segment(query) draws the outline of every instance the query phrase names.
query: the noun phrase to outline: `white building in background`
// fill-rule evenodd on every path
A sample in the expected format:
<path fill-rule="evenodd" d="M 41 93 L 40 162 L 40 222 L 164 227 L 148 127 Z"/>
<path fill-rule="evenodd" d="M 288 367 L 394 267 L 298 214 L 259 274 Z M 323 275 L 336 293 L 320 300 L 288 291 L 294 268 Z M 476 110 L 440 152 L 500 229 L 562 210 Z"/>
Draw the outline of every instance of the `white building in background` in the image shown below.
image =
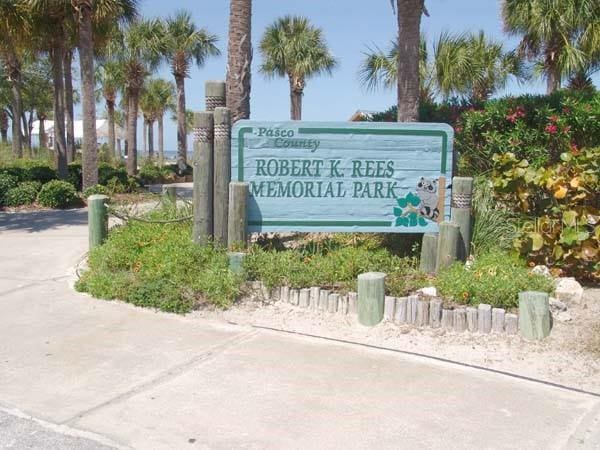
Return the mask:
<path fill-rule="evenodd" d="M 108 141 L 109 129 L 107 119 L 96 120 L 96 127 L 98 142 L 99 145 Z M 54 147 L 54 121 L 50 120 L 44 120 L 44 127 L 48 140 L 48 145 L 52 150 Z M 80 147 L 83 136 L 83 120 L 74 120 L 74 135 L 77 147 Z M 120 150 L 122 148 L 121 143 L 125 138 L 124 130 L 117 124 L 115 124 L 115 128 L 116 148 Z M 39 145 L 39 134 L 40 122 L 35 120 L 31 133 L 34 140 L 33 145 Z"/>

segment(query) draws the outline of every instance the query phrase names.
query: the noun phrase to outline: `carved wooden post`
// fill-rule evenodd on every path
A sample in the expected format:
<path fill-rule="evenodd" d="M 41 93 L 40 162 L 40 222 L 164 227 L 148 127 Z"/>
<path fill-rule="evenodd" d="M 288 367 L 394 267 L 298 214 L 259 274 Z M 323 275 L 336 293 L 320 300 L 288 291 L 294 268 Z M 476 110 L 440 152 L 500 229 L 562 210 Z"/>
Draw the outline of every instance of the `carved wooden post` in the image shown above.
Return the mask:
<path fill-rule="evenodd" d="M 226 84 L 222 81 L 218 81 L 210 80 L 205 82 L 205 91 L 206 111 L 214 111 L 218 107 L 226 107 Z"/>
<path fill-rule="evenodd" d="M 470 253 L 471 234 L 472 224 L 471 208 L 473 188 L 473 178 L 467 177 L 454 177 L 452 185 L 452 208 L 451 213 L 452 221 L 459 225 L 460 230 L 460 234 L 458 246 L 458 259 L 464 261 L 469 257 Z"/>
<path fill-rule="evenodd" d="M 227 244 L 228 222 L 229 184 L 231 180 L 231 122 L 229 109 L 221 107 L 217 107 L 214 111 L 214 138 L 213 203 L 214 236 L 215 240 Z"/>
<path fill-rule="evenodd" d="M 194 114 L 194 148 L 193 171 L 193 240 L 197 243 L 205 242 L 212 239 L 213 233 L 213 149 L 213 138 L 214 120 L 212 112 L 200 112 Z"/>

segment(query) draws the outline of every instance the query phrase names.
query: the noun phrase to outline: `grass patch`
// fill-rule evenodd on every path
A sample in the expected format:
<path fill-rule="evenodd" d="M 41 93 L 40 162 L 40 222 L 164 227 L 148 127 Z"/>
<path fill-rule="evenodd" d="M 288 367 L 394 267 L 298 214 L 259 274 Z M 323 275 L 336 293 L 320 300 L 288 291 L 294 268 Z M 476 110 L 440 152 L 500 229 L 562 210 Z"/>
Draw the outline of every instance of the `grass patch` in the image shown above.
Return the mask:
<path fill-rule="evenodd" d="M 186 313 L 193 309 L 196 304 L 208 302 L 220 307 L 229 306 L 238 295 L 241 280 L 228 271 L 228 257 L 223 249 L 212 246 L 198 246 L 191 243 L 191 226 L 185 223 L 165 224 L 151 224 L 131 221 L 127 225 L 113 228 L 106 243 L 92 251 L 89 258 L 89 269 L 77 283 L 76 288 L 80 291 L 87 292 L 96 297 L 107 299 L 118 299 L 140 306 L 150 307 L 169 312 Z"/>
<path fill-rule="evenodd" d="M 519 257 L 503 252 L 495 251 L 481 256 L 469 267 L 461 263 L 457 263 L 440 272 L 435 283 L 441 294 L 461 304 L 476 305 L 480 303 L 487 303 L 495 307 L 514 308 L 518 306 L 518 293 L 522 291 L 532 291 L 552 292 L 554 288 L 552 281 L 542 275 L 532 274 L 523 261 Z"/>
<path fill-rule="evenodd" d="M 394 254 L 388 249 L 376 246 L 377 238 L 367 239 L 350 235 L 334 235 L 326 239 L 317 241 L 308 241 L 303 245 L 293 250 L 280 251 L 255 245 L 250 250 L 244 261 L 244 268 L 249 278 L 263 281 L 268 288 L 286 285 L 295 288 L 318 286 L 345 291 L 355 291 L 358 275 L 365 272 L 377 271 L 388 273 L 386 290 L 392 295 L 400 296 L 430 283 L 425 275 L 418 272 L 416 259 L 411 257 L 401 257 Z"/>

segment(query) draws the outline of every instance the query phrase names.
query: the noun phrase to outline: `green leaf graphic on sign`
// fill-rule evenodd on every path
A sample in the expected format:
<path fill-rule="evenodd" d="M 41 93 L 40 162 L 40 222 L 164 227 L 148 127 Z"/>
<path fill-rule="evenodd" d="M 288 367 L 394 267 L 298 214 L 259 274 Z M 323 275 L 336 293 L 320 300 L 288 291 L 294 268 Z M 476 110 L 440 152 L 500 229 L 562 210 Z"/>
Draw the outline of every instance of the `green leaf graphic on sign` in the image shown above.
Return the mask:
<path fill-rule="evenodd" d="M 421 202 L 419 197 L 411 192 L 405 196 L 407 197 L 397 199 L 397 203 L 400 207 L 394 207 L 393 210 L 395 218 L 395 222 L 394 223 L 396 227 L 413 227 L 420 226 L 424 227 L 427 226 L 427 220 L 419 214 L 417 208 Z"/>

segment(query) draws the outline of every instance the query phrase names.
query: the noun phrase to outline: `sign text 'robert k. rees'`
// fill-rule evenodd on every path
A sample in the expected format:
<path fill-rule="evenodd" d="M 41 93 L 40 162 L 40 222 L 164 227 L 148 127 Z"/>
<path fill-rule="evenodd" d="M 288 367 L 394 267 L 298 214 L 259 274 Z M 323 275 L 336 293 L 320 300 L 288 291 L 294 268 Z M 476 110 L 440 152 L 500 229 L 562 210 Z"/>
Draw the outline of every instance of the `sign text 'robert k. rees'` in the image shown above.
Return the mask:
<path fill-rule="evenodd" d="M 248 211 L 248 231 L 354 231 L 406 233 L 435 232 L 439 221 L 449 214 L 450 193 L 446 181 L 451 179 L 453 129 L 446 124 L 428 124 L 297 122 L 273 122 L 241 121 L 234 126 L 232 140 L 232 180 L 249 182 L 250 196 Z"/>

